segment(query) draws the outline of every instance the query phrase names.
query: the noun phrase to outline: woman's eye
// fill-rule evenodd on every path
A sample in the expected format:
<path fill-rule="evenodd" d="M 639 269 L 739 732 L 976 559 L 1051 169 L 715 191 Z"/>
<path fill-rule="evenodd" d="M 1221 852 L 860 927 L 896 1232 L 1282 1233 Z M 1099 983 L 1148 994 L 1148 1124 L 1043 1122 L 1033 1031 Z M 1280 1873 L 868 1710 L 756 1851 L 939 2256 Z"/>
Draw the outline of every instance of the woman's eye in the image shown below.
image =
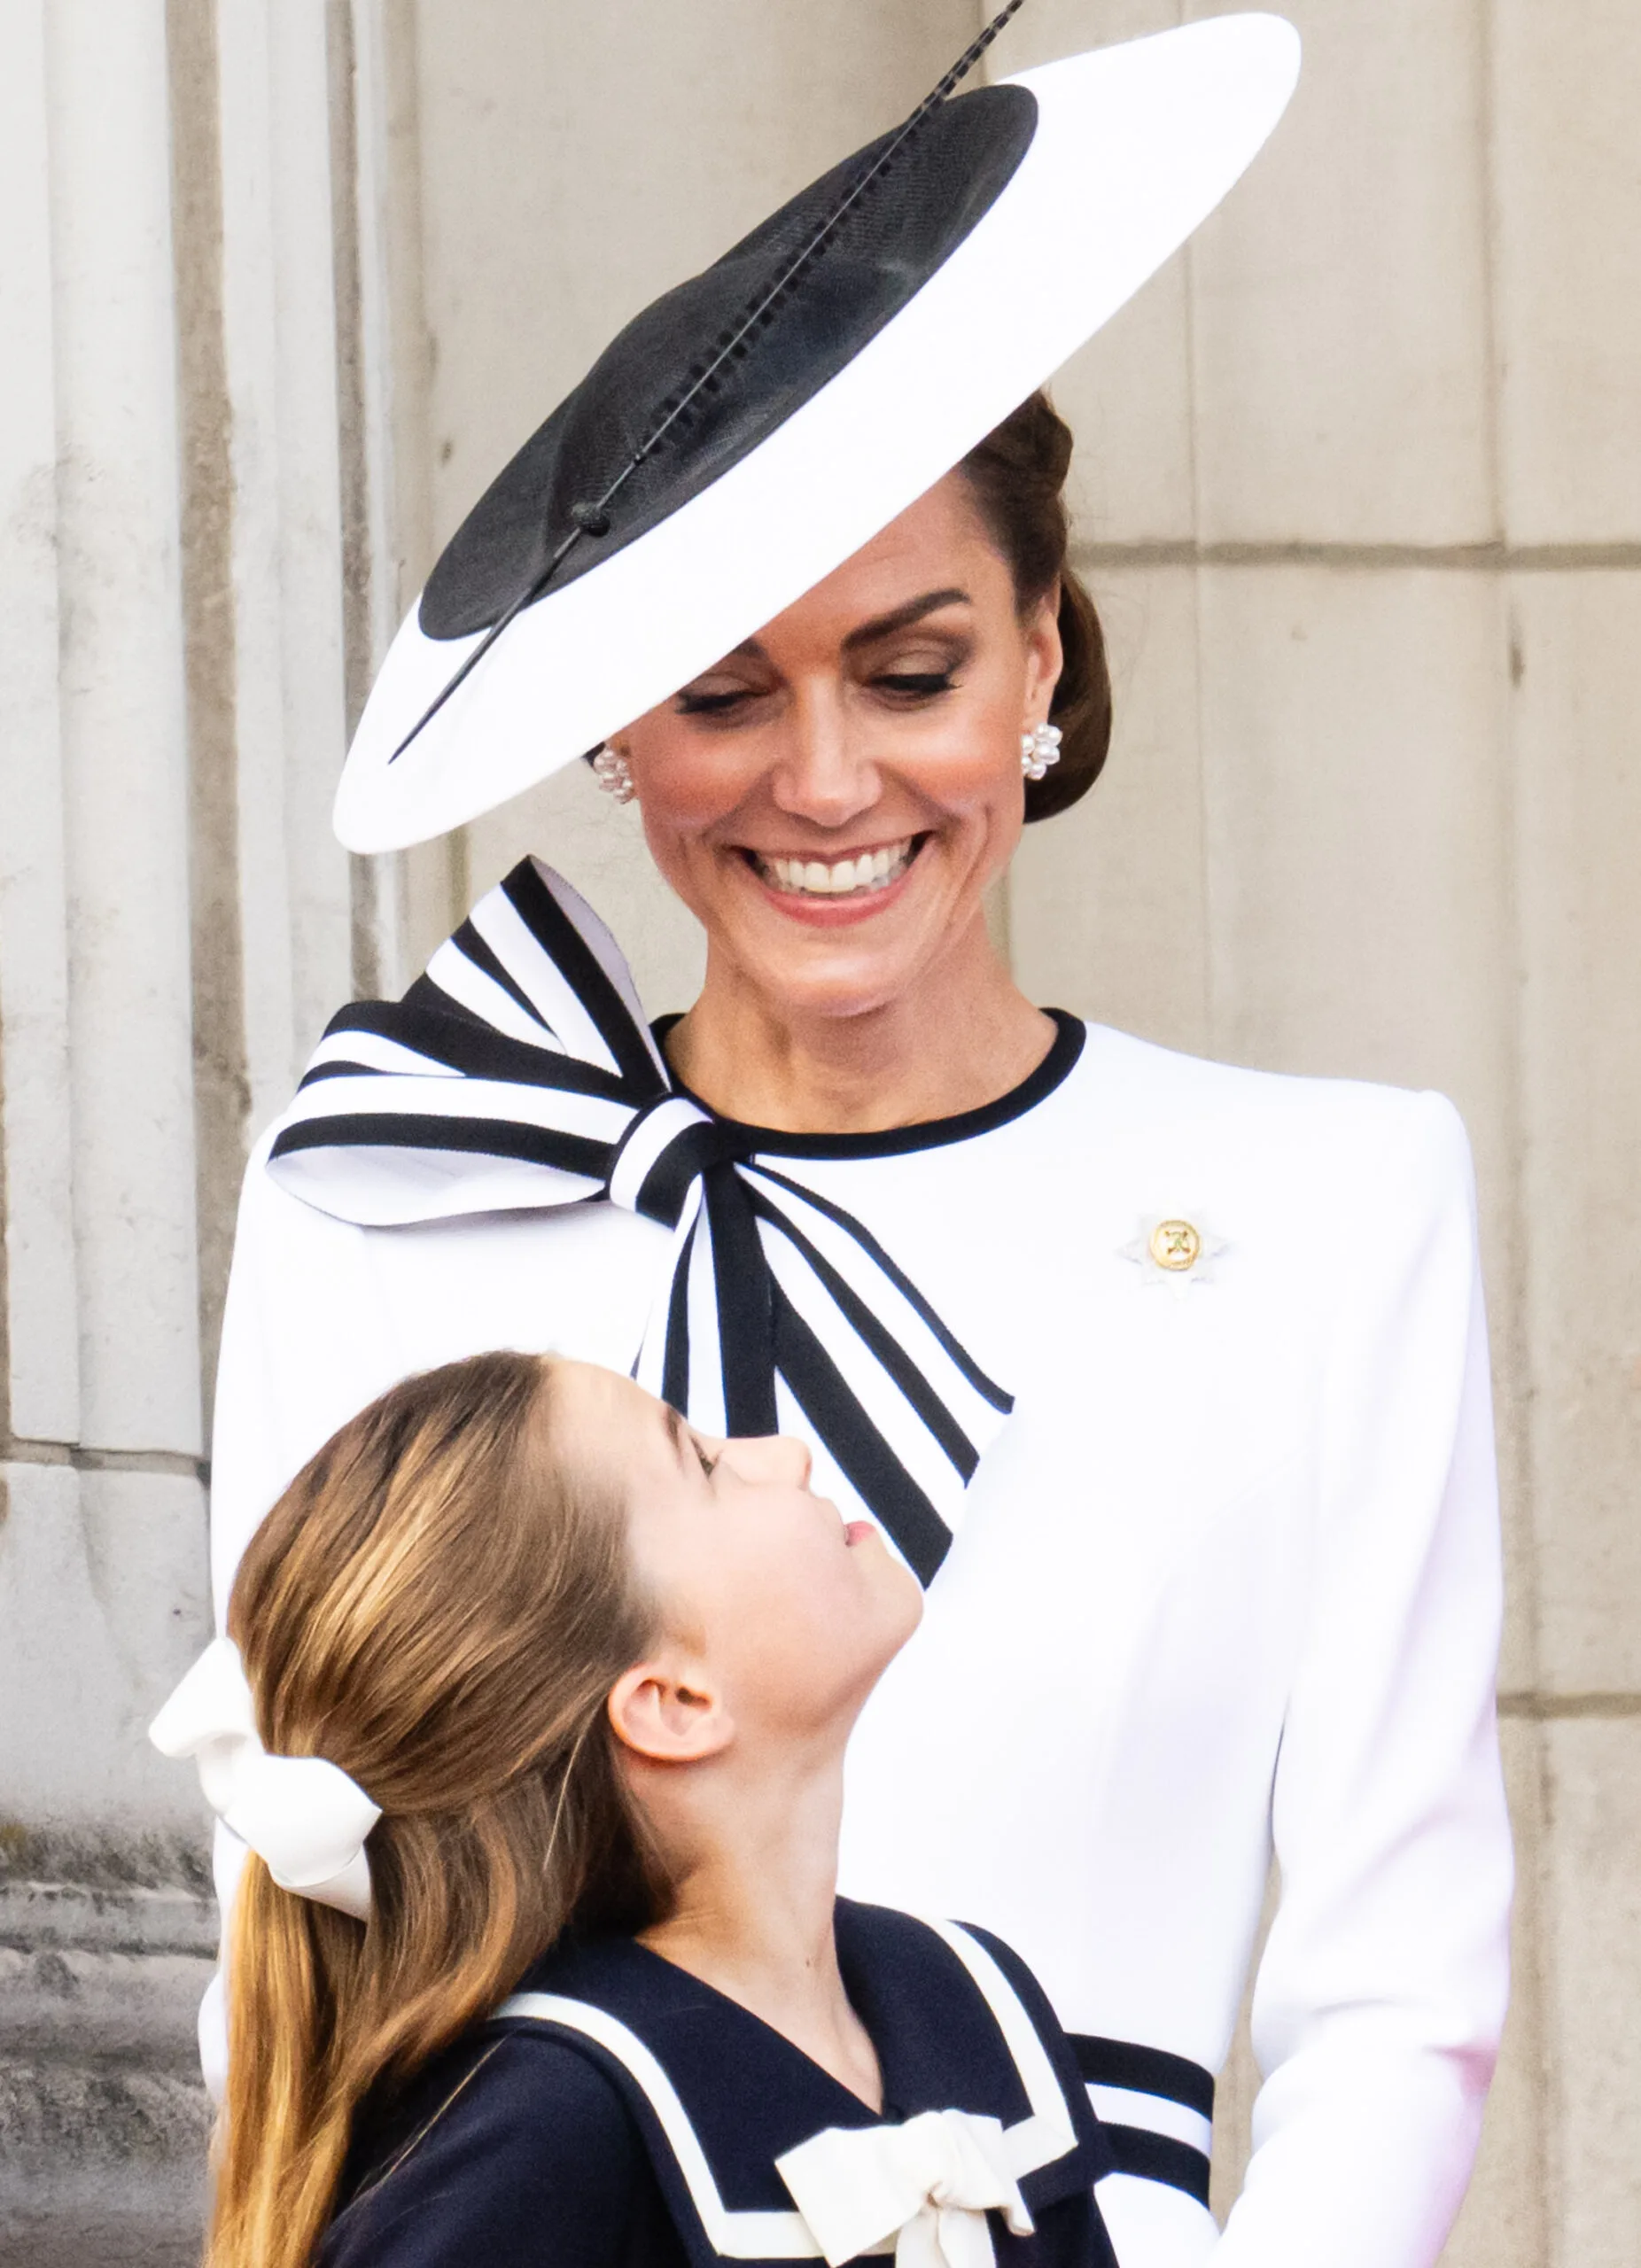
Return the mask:
<path fill-rule="evenodd" d="M 741 703 L 753 697 L 751 688 L 735 688 L 716 691 L 688 689 L 677 695 L 678 713 L 687 716 L 712 716 L 728 713 Z"/>
<path fill-rule="evenodd" d="M 897 672 L 882 674 L 872 680 L 875 688 L 898 699 L 915 700 L 933 698 L 953 690 L 955 680 L 953 670 L 932 672 Z"/>

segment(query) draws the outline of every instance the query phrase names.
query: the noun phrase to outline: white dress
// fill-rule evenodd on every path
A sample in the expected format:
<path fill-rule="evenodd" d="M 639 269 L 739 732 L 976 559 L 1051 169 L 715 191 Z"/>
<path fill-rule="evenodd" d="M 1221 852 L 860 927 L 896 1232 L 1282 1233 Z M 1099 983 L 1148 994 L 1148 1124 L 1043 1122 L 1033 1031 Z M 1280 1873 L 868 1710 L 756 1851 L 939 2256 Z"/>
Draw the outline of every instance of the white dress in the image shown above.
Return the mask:
<path fill-rule="evenodd" d="M 1043 1981 L 1067 2030 L 1218 2070 L 1230 2043 L 1273 1853 L 1282 1893 L 1256 1983 L 1253 2040 L 1263 2074 L 1248 2179 L 1223 2235 L 1187 2186 L 1126 2171 L 1100 2186 L 1124 2268 L 1430 2268 L 1467 2180 L 1505 2009 L 1511 1861 L 1492 1711 L 1501 1583 L 1489 1385 L 1467 1146 L 1456 1113 L 1439 1096 L 1229 1069 L 1066 1018 L 1046 1068 L 991 1109 L 881 1137 L 772 1139 L 780 1170 L 861 1222 L 1016 1407 L 980 1462 L 922 1626 L 870 1704 L 851 1752 L 842 1888 L 852 1896 L 980 1923 L 1015 1946 Z M 372 1229 L 331 1218 L 275 1184 L 261 1147 L 245 1181 L 223 1340 L 213 1496 L 218 1612 L 250 1530 L 331 1430 L 402 1374 L 498 1344 L 630 1365 L 672 1244 L 667 1229 L 603 1200 Z M 1201 2150 L 1207 2124 L 1140 2064 L 1093 2090 L 1118 2127 Z M 1203 1256 L 1173 1275 L 1149 1258 L 1149 1232 L 1166 1218 L 1192 1223 Z"/>

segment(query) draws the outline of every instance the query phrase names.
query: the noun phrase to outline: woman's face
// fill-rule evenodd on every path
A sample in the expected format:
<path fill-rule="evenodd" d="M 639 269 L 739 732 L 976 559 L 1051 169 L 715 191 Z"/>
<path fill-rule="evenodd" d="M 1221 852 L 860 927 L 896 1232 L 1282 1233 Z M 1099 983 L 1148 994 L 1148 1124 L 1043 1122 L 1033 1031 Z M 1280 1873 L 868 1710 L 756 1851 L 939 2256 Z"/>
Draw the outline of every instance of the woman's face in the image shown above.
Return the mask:
<path fill-rule="evenodd" d="M 1045 720 L 1061 664 L 1054 593 L 1023 622 L 1008 569 L 980 522 L 961 473 L 952 473 L 824 581 L 682 691 L 612 738 L 630 765 L 651 851 L 667 881 L 707 928 L 713 958 L 728 963 L 779 1011 L 847 1016 L 883 1006 L 915 986 L 980 916 L 984 890 L 1008 863 L 1023 819 L 1021 734 Z"/>
<path fill-rule="evenodd" d="M 678 1636 L 716 1682 L 737 1726 L 787 1737 L 847 1723 L 922 1616 L 922 1589 L 868 1521 L 844 1525 L 835 1505 L 809 1489 L 809 1452 L 787 1438 L 716 1440 L 696 1433 L 673 1410 L 624 1377 L 587 1364 L 556 1364 L 571 1400 L 571 1425 L 611 1474 L 628 1510 L 630 1550 L 638 1580 L 656 1604 L 663 1627 Z"/>

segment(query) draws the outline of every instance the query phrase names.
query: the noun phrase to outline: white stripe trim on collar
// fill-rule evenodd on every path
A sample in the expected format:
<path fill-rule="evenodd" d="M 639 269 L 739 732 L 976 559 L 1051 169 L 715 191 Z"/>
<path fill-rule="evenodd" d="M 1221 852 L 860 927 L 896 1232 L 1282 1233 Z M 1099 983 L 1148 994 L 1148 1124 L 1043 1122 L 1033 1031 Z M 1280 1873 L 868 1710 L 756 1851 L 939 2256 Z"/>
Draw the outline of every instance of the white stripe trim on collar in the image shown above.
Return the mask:
<path fill-rule="evenodd" d="M 643 2091 L 673 2153 L 710 2244 L 726 2258 L 758 2260 L 816 2259 L 822 2256 L 808 2225 L 797 2210 L 733 2211 L 724 2202 L 703 2146 L 665 2070 L 649 2049 L 626 2025 L 594 2004 L 556 1994 L 525 1992 L 513 1995 L 494 2011 L 498 2018 L 525 2018 L 549 2023 L 585 2034 L 619 2061 Z"/>
<path fill-rule="evenodd" d="M 797 2211 L 735 2211 L 726 2206 L 700 2139 L 663 2064 L 629 2027 L 595 2004 L 556 1993 L 523 1992 L 510 1996 L 494 2012 L 497 2019 L 528 2018 L 580 2032 L 616 2058 L 642 2090 L 673 2152 L 710 2245 L 723 2257 L 739 2260 L 811 2260 L 823 2256 L 807 2223 Z M 992 1954 L 960 1924 L 925 1920 L 925 1923 L 956 1954 L 985 2001 L 1004 2038 L 1030 2105 L 1030 2116 L 1004 2130 L 1002 2140 L 1010 2172 L 1016 2180 L 1075 2149 L 1077 2137 L 1059 2078 L 1031 2016 Z M 893 2252 L 893 2238 L 874 2250 Z"/>
<path fill-rule="evenodd" d="M 956 1923 L 921 1916 L 960 1959 L 988 2005 L 1014 2061 L 1031 2107 L 1031 2115 L 1004 2130 L 1003 2141 L 1010 2172 L 1016 2181 L 1070 2152 L 1077 2145 L 1077 2133 L 1061 2083 L 1033 2020 L 995 1959 L 976 1938 Z"/>

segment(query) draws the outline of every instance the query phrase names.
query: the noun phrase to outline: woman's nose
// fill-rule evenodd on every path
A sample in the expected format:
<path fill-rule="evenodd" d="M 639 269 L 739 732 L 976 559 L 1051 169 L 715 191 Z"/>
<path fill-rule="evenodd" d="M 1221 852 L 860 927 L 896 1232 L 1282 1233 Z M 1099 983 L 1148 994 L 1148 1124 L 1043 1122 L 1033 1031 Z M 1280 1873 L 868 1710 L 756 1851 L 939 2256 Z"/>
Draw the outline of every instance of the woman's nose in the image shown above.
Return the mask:
<path fill-rule="evenodd" d="M 831 830 L 844 825 L 874 805 L 880 792 L 875 765 L 859 746 L 857 734 L 834 688 L 802 693 L 790 704 L 784 726 L 786 742 L 774 769 L 770 787 L 775 805 L 785 813 Z"/>

